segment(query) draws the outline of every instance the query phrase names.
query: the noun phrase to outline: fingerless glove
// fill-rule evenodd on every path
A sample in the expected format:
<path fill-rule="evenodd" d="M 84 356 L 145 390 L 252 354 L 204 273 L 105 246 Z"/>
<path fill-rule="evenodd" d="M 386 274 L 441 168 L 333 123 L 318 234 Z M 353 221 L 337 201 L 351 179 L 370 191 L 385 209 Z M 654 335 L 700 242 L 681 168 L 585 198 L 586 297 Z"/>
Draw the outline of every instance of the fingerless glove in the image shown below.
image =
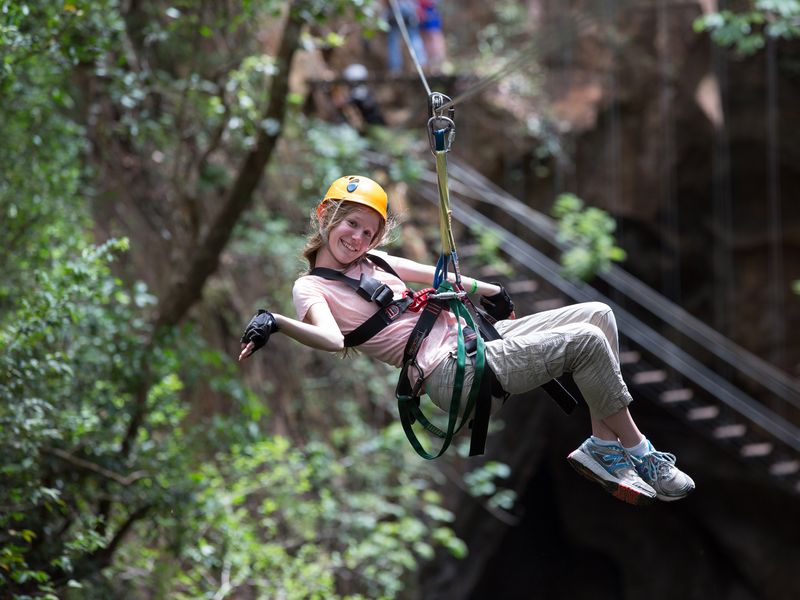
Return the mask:
<path fill-rule="evenodd" d="M 269 339 L 270 335 L 278 330 L 278 326 L 276 320 L 272 314 L 264 309 L 259 309 L 256 314 L 249 322 L 241 339 L 241 343 L 245 343 L 254 342 L 254 347 L 253 352 L 254 352 L 265 346 Z"/>
<path fill-rule="evenodd" d="M 503 286 L 496 282 L 491 282 L 501 287 L 500 293 L 490 296 L 481 296 L 480 303 L 484 310 L 492 317 L 497 320 L 503 320 L 509 318 L 514 311 L 514 304 L 509 294 Z"/>

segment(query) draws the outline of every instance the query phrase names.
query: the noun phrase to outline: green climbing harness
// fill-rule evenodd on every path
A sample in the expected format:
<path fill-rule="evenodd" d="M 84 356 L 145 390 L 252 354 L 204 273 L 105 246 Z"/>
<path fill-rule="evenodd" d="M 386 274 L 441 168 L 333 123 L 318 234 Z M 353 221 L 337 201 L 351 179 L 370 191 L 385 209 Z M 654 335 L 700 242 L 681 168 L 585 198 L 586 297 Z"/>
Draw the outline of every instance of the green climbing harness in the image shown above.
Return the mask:
<path fill-rule="evenodd" d="M 452 230 L 452 217 L 450 208 L 446 158 L 455 135 L 454 111 L 451 107 L 445 115 L 441 107 L 451 99 L 435 91 L 429 97 L 428 134 L 432 152 L 435 156 L 439 197 L 439 215 L 441 250 L 434 277 L 433 286 L 436 292 L 428 295 L 428 302 L 406 345 L 402 367 L 396 393 L 401 421 L 407 437 L 418 454 L 425 459 L 435 459 L 446 451 L 454 437 L 474 414 L 482 416 L 472 419 L 472 435 L 470 455 L 483 454 L 493 389 L 504 395 L 485 359 L 485 337 L 488 329 L 493 330 L 487 316 L 474 307 L 462 285 L 455 242 Z M 442 310 L 448 308 L 456 318 L 458 330 L 457 361 L 447 425 L 445 431 L 434 425 L 424 416 L 419 407 L 423 379 L 419 375 L 413 385 L 410 379 L 410 368 L 416 366 L 416 354 Z M 425 430 L 442 440 L 440 449 L 435 453 L 426 451 L 412 428 L 417 421 Z M 461 406 L 468 355 L 474 353 L 471 360 L 474 371 L 472 384 L 462 413 Z M 452 266 L 453 282 L 447 281 Z M 468 341 L 475 347 L 468 350 Z M 489 337 L 499 337 L 494 331 Z"/>

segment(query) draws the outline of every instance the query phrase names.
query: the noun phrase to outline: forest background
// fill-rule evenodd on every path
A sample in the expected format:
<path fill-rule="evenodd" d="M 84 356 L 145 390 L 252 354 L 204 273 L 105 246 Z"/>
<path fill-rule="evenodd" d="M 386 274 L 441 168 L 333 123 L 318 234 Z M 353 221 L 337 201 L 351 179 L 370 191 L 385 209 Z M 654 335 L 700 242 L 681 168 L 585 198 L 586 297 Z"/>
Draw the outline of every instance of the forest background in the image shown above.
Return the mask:
<path fill-rule="evenodd" d="M 414 225 L 413 195 L 404 193 L 421 175 L 427 144 L 417 116 L 396 108 L 412 129 L 356 128 L 345 119 L 319 119 L 307 80 L 334 77 L 349 61 L 364 58 L 363 42 L 382 49 L 387 27 L 380 3 L 361 0 L 83 1 L 66 2 L 0 2 L 0 219 L 0 598 L 422 598 L 437 574 L 427 566 L 480 551 L 455 526 L 453 488 L 477 498 L 488 520 L 509 524 L 517 499 L 509 466 L 495 460 L 466 462 L 462 448 L 440 462 L 428 463 L 414 456 L 397 421 L 392 399 L 395 372 L 357 356 L 345 363 L 278 337 L 244 369 L 235 362 L 242 326 L 260 305 L 291 315 L 291 284 L 303 267 L 299 258 L 309 214 L 328 182 L 345 172 L 371 172 L 386 182 Z M 489 112 L 513 132 L 502 144 L 531 159 L 523 177 L 553 178 L 552 165 L 571 152 L 553 111 L 528 109 L 545 105 L 544 62 L 532 59 L 510 85 L 476 101 L 467 114 Z M 540 14 L 562 10 L 545 2 L 500 2 L 490 7 L 471 2 L 460 19 L 452 5 L 442 10 L 459 29 L 448 32 L 449 58 L 456 72 L 486 74 L 538 27 Z M 743 57 L 756 55 L 773 40 L 798 36 L 797 1 L 740 3 L 721 12 L 694 3 L 683 34 L 706 44 L 711 36 Z M 519 167 L 499 150 L 481 166 L 502 185 L 520 186 Z M 438 251 L 422 217 L 414 230 L 423 236 L 398 239 L 400 250 L 421 259 Z M 778 599 L 790 588 L 777 576 L 760 591 Z M 797 372 L 792 347 L 777 353 L 787 371 Z M 624 246 L 629 254 L 649 252 L 646 242 L 633 237 Z M 412 75 L 401 98 L 423 96 Z M 546 192 L 536 200 L 549 209 L 556 197 Z M 376 152 L 385 158 L 380 169 L 366 160 Z M 464 268 L 481 266 L 481 254 Z"/>

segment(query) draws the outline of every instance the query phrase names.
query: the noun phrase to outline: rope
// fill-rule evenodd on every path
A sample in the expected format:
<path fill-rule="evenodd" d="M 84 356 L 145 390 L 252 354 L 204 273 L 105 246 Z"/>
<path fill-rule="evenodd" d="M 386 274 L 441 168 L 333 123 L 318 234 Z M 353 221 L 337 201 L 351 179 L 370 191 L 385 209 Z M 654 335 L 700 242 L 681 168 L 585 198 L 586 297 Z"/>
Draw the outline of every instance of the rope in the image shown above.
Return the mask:
<path fill-rule="evenodd" d="M 397 0 L 390 0 L 390 6 L 410 56 L 428 96 L 431 96 L 431 90 L 412 44 L 403 18 Z"/>

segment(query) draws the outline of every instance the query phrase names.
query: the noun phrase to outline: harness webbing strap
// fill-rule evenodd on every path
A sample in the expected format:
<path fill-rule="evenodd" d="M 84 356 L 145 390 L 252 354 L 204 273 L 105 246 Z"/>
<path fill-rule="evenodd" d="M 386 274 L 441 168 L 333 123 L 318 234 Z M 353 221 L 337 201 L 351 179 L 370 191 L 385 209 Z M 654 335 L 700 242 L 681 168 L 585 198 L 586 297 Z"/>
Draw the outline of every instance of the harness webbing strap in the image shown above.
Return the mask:
<path fill-rule="evenodd" d="M 483 454 L 485 448 L 491 412 L 492 402 L 492 390 L 497 381 L 496 378 L 490 369 L 486 369 L 479 385 L 478 398 L 486 400 L 476 402 L 474 418 L 471 425 L 472 431 L 469 454 L 471 456 Z"/>
<path fill-rule="evenodd" d="M 420 317 L 405 347 L 403 363 L 396 392 L 401 422 L 409 442 L 420 456 L 429 460 L 439 457 L 447 450 L 454 436 L 468 421 L 476 404 L 486 404 L 490 409 L 491 401 L 489 396 L 482 398 L 481 391 L 491 392 L 491 380 L 483 376 L 491 371 L 485 366 L 483 341 L 480 335 L 474 335 L 475 351 L 473 362 L 474 373 L 465 408 L 461 413 L 461 399 L 463 392 L 467 358 L 467 350 L 465 342 L 465 329 L 477 331 L 473 318 L 462 302 L 456 298 L 448 301 L 449 308 L 457 319 L 458 334 L 456 370 L 448 415 L 448 423 L 445 431 L 432 424 L 424 415 L 419 407 L 420 399 L 419 393 L 422 381 L 421 376 L 413 386 L 409 375 L 409 368 L 416 365 L 416 355 L 422 343 L 432 329 L 439 315 L 445 307 L 445 302 L 431 299 Z M 425 450 L 412 428 L 415 422 L 443 441 L 438 453 L 431 453 Z M 488 423 L 487 417 L 485 430 L 479 432 L 474 422 L 470 451 L 470 455 L 483 454 Z M 454 291 L 450 283 L 443 283 L 438 292 Z M 479 383 L 485 379 L 490 387 L 485 388 Z M 462 327 L 462 319 L 467 325 Z"/>
<path fill-rule="evenodd" d="M 345 336 L 345 346 L 357 346 L 370 339 L 407 310 L 418 310 L 424 306 L 404 349 L 403 365 L 397 387 L 398 406 L 402 425 L 410 442 L 420 456 L 431 459 L 441 456 L 448 448 L 454 435 L 462 428 L 472 413 L 482 387 L 476 383 L 484 380 L 483 342 L 476 333 L 475 323 L 463 303 L 457 299 L 447 301 L 428 298 L 431 290 L 425 290 L 416 294 L 408 290 L 404 298 L 381 304 L 380 281 L 363 276 L 358 280 L 348 277 L 336 270 L 325 268 L 315 268 L 309 274 L 331 280 L 340 281 L 355 291 L 366 300 L 377 303 L 380 307 L 370 318 Z M 457 366 L 449 414 L 447 430 L 444 431 L 432 423 L 421 411 L 419 394 L 422 372 L 418 369 L 419 383 L 413 386 L 409 377 L 409 368 L 416 365 L 416 356 L 422 344 L 429 334 L 441 312 L 449 307 L 456 317 L 458 325 Z M 458 424 L 464 381 L 466 360 L 465 329 L 472 329 L 471 336 L 476 346 L 474 383 L 470 390 L 466 407 Z M 415 422 L 432 434 L 444 440 L 441 448 L 436 455 L 426 452 L 414 433 L 412 426 Z M 481 432 L 473 426 L 473 440 L 471 446 L 471 454 L 483 453 L 488 422 Z M 379 257 L 367 254 L 367 258 L 386 272 L 399 276 L 386 261 Z M 443 283 L 437 291 L 452 293 L 455 289 L 448 283 Z M 467 323 L 467 327 L 462 327 L 462 319 Z"/>
<path fill-rule="evenodd" d="M 352 347 L 360 345 L 372 338 L 380 331 L 390 324 L 406 311 L 413 302 L 413 296 L 406 296 L 398 300 L 395 300 L 385 307 L 379 309 L 368 319 L 354 330 L 344 335 L 344 345 L 347 347 Z"/>
<path fill-rule="evenodd" d="M 397 300 L 392 300 L 393 293 L 390 287 L 373 278 L 362 276 L 357 280 L 333 269 L 322 267 L 311 269 L 310 275 L 318 276 L 329 280 L 339 281 L 350 287 L 364 299 L 378 304 L 379 308 L 373 315 L 355 329 L 344 336 L 344 345 L 349 348 L 363 344 L 395 320 L 416 302 L 412 292 Z M 368 254 L 364 256 L 383 270 L 401 279 L 387 261 L 375 255 Z"/>

